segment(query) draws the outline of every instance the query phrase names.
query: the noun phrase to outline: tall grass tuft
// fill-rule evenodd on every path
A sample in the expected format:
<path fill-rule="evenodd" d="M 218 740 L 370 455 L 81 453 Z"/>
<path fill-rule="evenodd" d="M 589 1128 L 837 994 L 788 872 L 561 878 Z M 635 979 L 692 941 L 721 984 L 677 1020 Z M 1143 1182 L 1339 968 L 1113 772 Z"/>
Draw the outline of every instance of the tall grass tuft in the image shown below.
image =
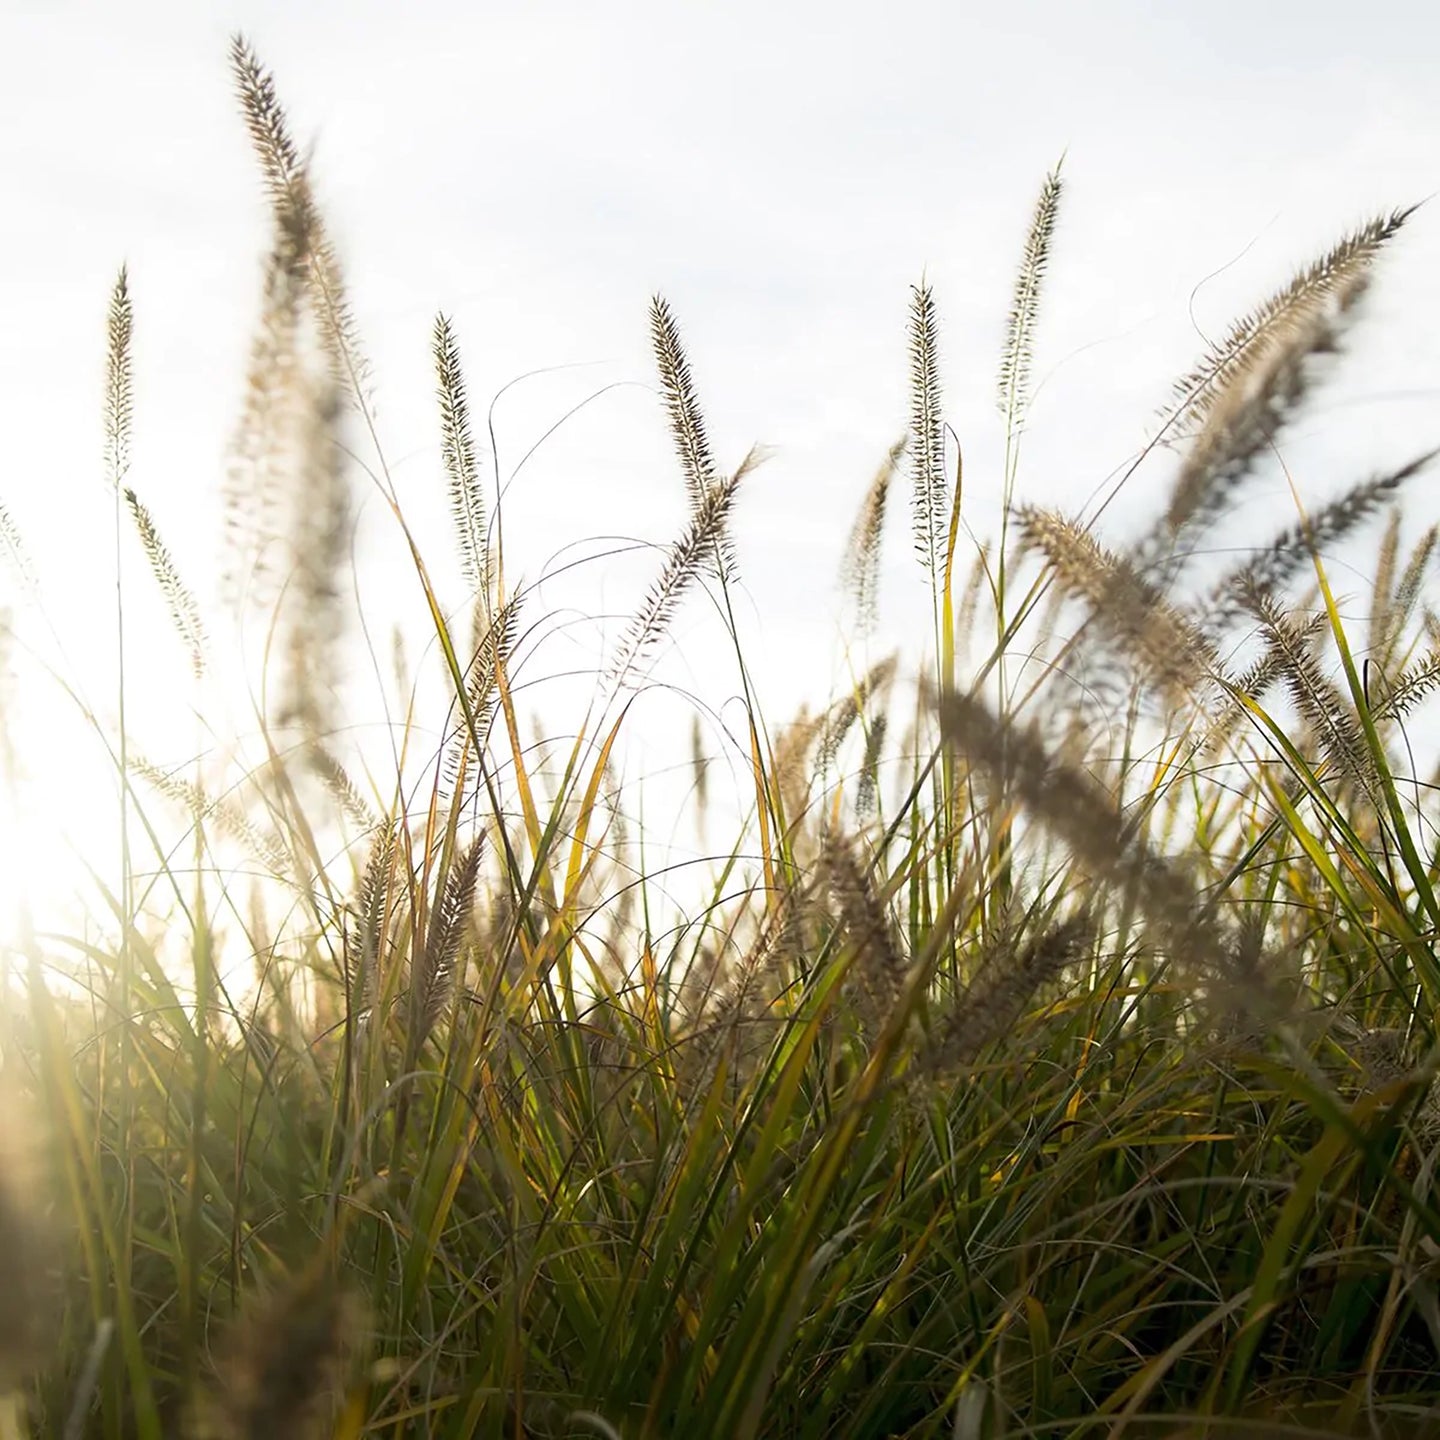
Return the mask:
<path fill-rule="evenodd" d="M 889 489 L 908 462 L 914 540 L 929 593 L 931 633 L 784 721 L 768 715 L 748 662 L 735 513 L 763 452 L 727 472 L 714 457 L 674 312 L 655 296 L 648 329 L 687 512 L 574 715 L 529 713 L 559 622 L 507 567 L 498 474 L 488 489 L 454 326 L 441 312 L 431 333 L 441 466 L 462 573 L 456 596 L 433 578 L 392 476 L 338 256 L 270 73 L 239 37 L 230 62 L 270 211 L 262 293 L 226 476 L 219 606 L 193 587 L 131 483 L 135 309 L 123 270 L 108 313 L 104 472 L 193 663 L 217 687 L 223 648 L 263 634 L 249 750 L 207 716 L 198 753 L 171 760 L 101 730 L 128 798 L 119 869 L 84 935 L 24 934 L 0 1031 L 0 1437 L 728 1437 L 800 1440 L 1149 1434 L 1430 1434 L 1440 1411 L 1440 1258 L 1436 782 L 1422 707 L 1440 683 L 1435 524 L 1401 519 L 1433 454 L 1334 488 L 1265 546 L 1201 572 L 1196 548 L 1325 379 L 1380 258 L 1415 212 L 1363 224 L 1239 321 L 1173 389 L 1146 463 L 1171 463 L 1170 484 L 1136 543 L 1024 498 L 1020 451 L 1062 191 L 1057 166 L 1032 213 L 1001 344 L 1004 509 L 988 540 L 969 505 L 940 375 L 941 299 L 922 283 L 895 327 L 910 386 L 906 429 L 866 491 L 839 566 L 844 602 L 860 634 L 877 618 Z M 683 866 L 662 844 L 625 755 L 683 606 L 708 599 L 725 632 L 688 724 L 694 829 L 716 852 Z M 428 633 L 395 632 L 395 717 L 367 749 L 351 666 L 352 452 L 362 456 L 411 557 L 409 612 Z M 1380 520 L 1364 619 L 1330 584 L 1336 550 L 1354 560 Z M 21 1103 L 39 1115 L 35 1147 L 10 1144 Z"/>

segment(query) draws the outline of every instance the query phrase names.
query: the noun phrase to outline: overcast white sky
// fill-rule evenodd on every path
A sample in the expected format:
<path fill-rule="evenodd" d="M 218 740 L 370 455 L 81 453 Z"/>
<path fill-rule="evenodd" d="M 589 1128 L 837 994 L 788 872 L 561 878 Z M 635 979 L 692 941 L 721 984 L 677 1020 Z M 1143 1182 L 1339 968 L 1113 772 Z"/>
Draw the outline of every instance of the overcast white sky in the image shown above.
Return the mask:
<path fill-rule="evenodd" d="M 966 446 L 968 521 L 981 536 L 996 532 L 1000 440 L 993 380 L 1015 264 L 1038 184 L 1063 151 L 1067 188 L 1038 341 L 1038 393 L 1020 484 L 1026 495 L 1080 505 L 1145 441 L 1156 408 L 1211 334 L 1358 220 L 1440 190 L 1440 10 L 1421 3 L 1209 0 L 1205 3 L 750 3 L 195 3 L 71 4 L 0 0 L 0 33 L 10 64 L 0 103 L 6 222 L 0 228 L 0 408 L 5 416 L 0 496 L 35 553 L 48 612 L 97 704 L 108 705 L 112 596 L 100 420 L 105 304 L 118 265 L 128 262 L 136 314 L 137 406 L 132 480 L 202 592 L 218 555 L 216 494 L 236 408 L 266 238 L 264 208 L 226 67 L 228 35 L 241 28 L 274 72 L 298 138 L 314 140 L 317 182 L 376 373 L 383 444 L 438 572 L 452 577 L 428 345 L 435 310 L 455 317 L 477 406 L 524 371 L 572 365 L 513 390 L 496 412 L 502 476 L 571 405 L 613 383 L 521 470 L 506 499 L 510 566 L 533 578 L 569 544 L 600 533 L 668 541 L 685 509 L 654 387 L 646 304 L 660 290 L 678 313 L 719 462 L 733 466 L 755 440 L 776 450 L 743 492 L 737 526 L 751 651 L 772 720 L 839 675 L 834 572 L 851 519 L 879 459 L 904 427 L 907 286 L 924 272 L 937 291 L 949 416 Z M 1319 497 L 1440 439 L 1440 206 L 1428 206 L 1394 247 L 1346 369 L 1299 425 L 1287 454 L 1306 497 Z M 886 635 L 904 634 L 924 614 L 901 487 L 887 554 Z M 628 610 L 653 565 L 589 566 L 549 598 L 590 612 Z M 372 603 L 422 620 L 411 579 L 374 538 Z M 179 655 L 158 665 L 141 723 L 185 711 Z M 735 687 L 693 654 L 665 672 L 718 705 Z M 1274 474 L 1252 489 L 1258 526 L 1291 518 Z M 1131 505 L 1159 504 L 1164 465 L 1140 474 Z M 46 779 L 63 761 L 32 743 L 25 764 Z M 1430 481 L 1409 500 L 1417 521 L 1437 518 Z M 583 663 L 560 642 L 550 665 Z"/>

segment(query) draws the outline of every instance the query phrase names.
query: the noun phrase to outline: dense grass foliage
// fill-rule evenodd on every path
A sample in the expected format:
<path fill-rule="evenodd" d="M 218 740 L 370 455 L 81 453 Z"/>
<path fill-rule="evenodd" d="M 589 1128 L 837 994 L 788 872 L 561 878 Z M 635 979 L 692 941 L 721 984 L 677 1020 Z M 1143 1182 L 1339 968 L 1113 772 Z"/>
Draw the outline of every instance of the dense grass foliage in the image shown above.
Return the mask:
<path fill-rule="evenodd" d="M 4 1035 L 5 1163 L 0 1168 L 0 1432 L 8 1436 L 626 1436 L 853 1440 L 1257 1429 L 1420 1434 L 1440 1416 L 1440 1202 L 1434 1194 L 1440 907 L 1430 797 L 1402 726 L 1440 675 L 1440 624 L 1427 596 L 1437 530 L 1404 531 L 1395 502 L 1428 457 L 1360 482 L 1261 549 L 1207 570 L 1202 540 L 1273 446 L 1360 311 L 1373 264 L 1410 212 L 1363 225 L 1234 326 L 1179 384 L 1145 452 L 1174 448 L 1174 481 L 1153 526 L 1123 547 L 1086 518 L 1023 503 L 1019 463 L 1046 269 L 1064 199 L 1059 170 L 1045 181 L 1026 240 L 999 371 L 1006 500 L 995 545 L 971 553 L 962 537 L 958 443 L 944 421 L 938 299 L 917 287 L 908 322 L 912 415 L 857 517 L 841 571 L 862 625 L 873 612 L 885 514 L 902 487 L 933 606 L 933 645 L 913 695 L 890 659 L 822 711 L 776 727 L 756 699 L 730 602 L 745 563 L 728 525 L 758 455 L 728 475 L 715 463 L 675 314 L 657 297 L 650 330 L 689 515 L 579 717 L 561 717 L 561 780 L 542 786 L 511 686 L 529 596 L 508 588 L 493 496 L 473 434 L 458 335 L 442 315 L 433 335 L 443 457 L 468 596 L 442 598 L 413 545 L 415 582 L 451 698 L 443 752 L 413 785 L 420 716 L 408 719 L 382 792 L 353 778 L 336 704 L 352 479 L 339 429 L 370 434 L 369 473 L 402 530 L 339 264 L 270 77 L 240 40 L 233 67 L 273 212 L 274 238 L 227 489 L 228 604 L 270 617 L 263 762 L 226 782 L 158 767 L 124 730 L 111 740 L 129 790 L 109 942 L 74 958 L 33 941 L 17 959 Z M 670 915 L 631 838 L 611 757 L 677 608 L 705 590 L 728 621 L 750 809 L 698 915 Z M 132 309 L 123 273 L 112 296 L 105 418 L 117 526 L 132 524 L 198 673 L 216 633 L 129 479 Z M 1343 625 L 1322 554 L 1383 514 L 1367 633 Z M 178 814 L 189 822 L 178 850 L 161 838 Z"/>

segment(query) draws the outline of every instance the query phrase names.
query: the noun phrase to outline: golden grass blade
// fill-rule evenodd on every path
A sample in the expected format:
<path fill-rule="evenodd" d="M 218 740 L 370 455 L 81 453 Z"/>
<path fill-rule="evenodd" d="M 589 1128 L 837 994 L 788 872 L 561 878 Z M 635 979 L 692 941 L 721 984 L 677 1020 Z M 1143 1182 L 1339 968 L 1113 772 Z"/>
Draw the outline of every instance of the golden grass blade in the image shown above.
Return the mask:
<path fill-rule="evenodd" d="M 759 733 L 752 714 L 748 723 L 751 765 L 756 801 L 756 814 L 761 852 L 762 870 L 767 896 L 778 897 L 781 892 L 777 879 L 776 860 L 770 820 L 771 791 L 766 772 Z"/>
<path fill-rule="evenodd" d="M 585 875 L 597 854 L 588 845 L 588 836 L 601 785 L 608 772 L 612 752 L 629 708 L 628 702 L 604 739 L 579 805 L 572 831 L 572 841 L 565 876 L 562 908 L 572 919 L 578 903 L 579 891 Z"/>
<path fill-rule="evenodd" d="M 939 673 L 941 687 L 947 691 L 955 688 L 955 654 L 957 633 L 965 634 L 969 627 L 964 608 L 961 612 L 961 624 L 957 628 L 954 601 L 954 568 L 960 528 L 964 485 L 963 453 L 957 441 L 955 451 L 955 478 L 952 490 L 941 595 Z M 980 560 L 983 565 L 983 551 Z"/>

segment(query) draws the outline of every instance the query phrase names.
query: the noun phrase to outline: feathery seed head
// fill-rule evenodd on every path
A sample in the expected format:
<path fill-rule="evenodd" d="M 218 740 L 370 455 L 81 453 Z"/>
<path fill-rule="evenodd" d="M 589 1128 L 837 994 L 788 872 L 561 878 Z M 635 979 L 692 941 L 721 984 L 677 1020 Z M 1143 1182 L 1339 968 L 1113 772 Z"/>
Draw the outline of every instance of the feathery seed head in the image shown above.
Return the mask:
<path fill-rule="evenodd" d="M 339 258 L 324 228 L 312 190 L 309 168 L 295 143 L 271 73 L 263 67 L 248 42 L 238 33 L 231 40 L 231 67 L 241 108 L 255 150 L 277 228 L 305 239 L 291 250 L 311 299 L 315 322 L 338 389 L 366 409 L 373 408 L 368 391 L 370 368 L 359 344 L 358 331 L 348 300 Z"/>
<path fill-rule="evenodd" d="M 437 378 L 437 396 L 441 412 L 442 458 L 449 488 L 453 521 L 465 575 L 475 595 L 490 604 L 491 562 L 484 493 L 469 418 L 469 407 L 457 340 L 450 320 L 442 314 L 436 317 L 432 346 Z"/>
<path fill-rule="evenodd" d="M 721 483 L 711 451 L 688 362 L 673 313 L 664 298 L 656 294 L 651 303 L 651 336 L 671 430 L 685 479 L 692 521 L 699 519 L 713 490 Z M 713 554 L 706 557 L 706 564 L 719 578 L 734 579 L 734 550 L 727 532 L 716 536 Z M 755 461 L 753 450 L 739 473 Z"/>
<path fill-rule="evenodd" d="M 853 946 L 853 956 L 845 987 L 856 997 L 858 1014 L 867 1032 L 873 1035 L 883 1028 L 901 994 L 909 966 L 896 941 L 888 907 L 876 888 L 869 865 L 860 859 L 854 839 L 831 830 L 825 837 L 822 862 L 838 911 L 838 917 Z"/>
<path fill-rule="evenodd" d="M 851 530 L 842 561 L 840 580 L 855 608 L 857 622 L 863 633 L 873 629 L 877 619 L 880 551 L 888 493 L 897 468 L 909 442 L 909 436 L 902 436 L 892 447 L 873 479 Z"/>
<path fill-rule="evenodd" d="M 1090 621 L 1113 642 L 1117 654 L 1137 663 L 1145 675 L 1176 700 L 1193 695 L 1217 669 L 1218 659 L 1212 642 L 1125 558 L 1105 548 L 1081 525 L 1053 510 L 1024 505 L 1015 512 L 1022 543 L 1043 555 L 1063 593 L 1086 602 Z"/>
<path fill-rule="evenodd" d="M 1180 423 L 1187 427 L 1204 423 L 1209 412 L 1240 372 L 1257 363 L 1264 351 L 1283 342 L 1289 327 L 1332 304 L 1342 309 L 1355 300 L 1377 255 L 1414 213 L 1415 206 L 1376 217 L 1354 230 L 1297 275 L 1284 287 L 1232 325 L 1223 340 L 1211 347 L 1196 368 L 1176 382 L 1174 387 Z"/>
<path fill-rule="evenodd" d="M 724 557 L 730 545 L 729 518 L 740 479 L 750 466 L 744 463 L 734 476 L 717 480 L 704 495 L 679 539 L 671 546 L 668 561 L 632 620 L 610 665 L 610 674 L 618 681 L 624 683 L 668 629 L 683 596 L 706 569 L 714 570 L 716 556 Z"/>
<path fill-rule="evenodd" d="M 133 365 L 131 351 L 133 328 L 133 311 L 129 291 L 127 269 L 122 266 L 112 290 L 107 321 L 107 358 L 105 404 L 105 458 L 108 482 L 117 492 L 123 484 L 129 469 L 130 436 L 133 412 Z"/>
<path fill-rule="evenodd" d="M 1011 1031 L 1037 990 L 1058 978 L 1094 941 L 1094 927 L 1089 915 L 1081 914 L 1047 928 L 1017 953 L 1012 943 L 1003 943 L 993 948 L 976 976 L 932 1030 L 926 1058 L 927 1071 L 939 1079 L 972 1065 L 983 1050 Z"/>
<path fill-rule="evenodd" d="M 1038 320 L 1041 289 L 1048 264 L 1063 186 L 1061 175 L 1062 160 L 1046 178 L 1035 206 L 1025 245 L 1010 312 L 998 381 L 998 406 L 1011 431 L 1023 430 L 1030 397 L 1030 384 L 1035 328 Z"/>
<path fill-rule="evenodd" d="M 909 334 L 911 409 L 908 442 L 912 473 L 914 534 L 917 553 L 932 582 L 938 582 L 943 575 L 948 509 L 943 460 L 943 422 L 938 353 L 938 327 L 935 304 L 929 285 L 912 286 Z"/>

